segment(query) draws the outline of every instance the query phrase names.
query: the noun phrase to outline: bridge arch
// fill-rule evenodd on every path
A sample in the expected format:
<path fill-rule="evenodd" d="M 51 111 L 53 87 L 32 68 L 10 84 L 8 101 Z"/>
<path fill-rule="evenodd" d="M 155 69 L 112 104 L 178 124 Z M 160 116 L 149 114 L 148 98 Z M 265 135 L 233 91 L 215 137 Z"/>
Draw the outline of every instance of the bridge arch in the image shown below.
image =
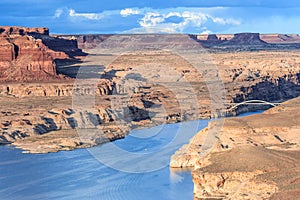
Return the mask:
<path fill-rule="evenodd" d="M 270 102 L 262 100 L 246 100 L 248 101 L 244 101 L 239 103 L 234 104 L 233 106 L 228 109 L 229 110 L 231 110 L 241 105 L 246 105 L 244 104 L 253 105 L 270 105 L 274 107 L 280 105 L 280 103 Z"/>

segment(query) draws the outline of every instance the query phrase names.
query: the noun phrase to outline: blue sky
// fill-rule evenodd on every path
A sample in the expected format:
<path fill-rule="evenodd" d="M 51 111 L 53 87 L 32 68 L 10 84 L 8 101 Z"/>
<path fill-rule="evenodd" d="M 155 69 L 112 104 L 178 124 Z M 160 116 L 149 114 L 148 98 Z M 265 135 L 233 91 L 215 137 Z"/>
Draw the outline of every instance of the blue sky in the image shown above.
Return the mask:
<path fill-rule="evenodd" d="M 86 33 L 191 33 L 225 33 L 248 32 L 273 33 L 300 33 L 300 0 L 294 0 L 285 1 L 279 0 L 148 0 L 144 1 L 140 0 L 13 0 L 0 0 L 0 6 L 1 10 L 0 15 L 0 19 L 1 25 L 27 26 L 32 27 L 41 26 L 50 28 L 51 33 L 77 34 Z"/>

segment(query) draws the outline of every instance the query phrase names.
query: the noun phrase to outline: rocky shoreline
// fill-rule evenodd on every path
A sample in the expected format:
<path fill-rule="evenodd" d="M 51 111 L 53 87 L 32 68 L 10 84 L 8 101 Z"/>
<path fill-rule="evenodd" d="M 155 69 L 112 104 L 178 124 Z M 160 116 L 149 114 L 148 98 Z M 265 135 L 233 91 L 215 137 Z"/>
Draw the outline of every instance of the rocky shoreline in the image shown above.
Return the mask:
<path fill-rule="evenodd" d="M 194 195 L 195 199 L 204 199 L 208 198 L 221 199 L 294 199 L 299 196 L 300 190 L 299 184 L 300 170 L 300 154 L 299 126 L 300 128 L 299 113 L 300 99 L 299 97 L 283 103 L 279 106 L 270 109 L 261 114 L 244 117 L 232 118 L 225 119 L 224 124 L 219 133 L 214 133 L 215 127 L 220 125 L 218 120 L 210 123 L 208 127 L 202 130 L 190 140 L 190 143 L 185 145 L 172 156 L 170 163 L 170 167 L 176 168 L 193 167 L 192 173 L 194 185 Z M 206 143 L 207 134 L 211 134 L 216 138 L 215 143 L 210 145 L 209 151 L 205 154 L 201 154 Z"/>

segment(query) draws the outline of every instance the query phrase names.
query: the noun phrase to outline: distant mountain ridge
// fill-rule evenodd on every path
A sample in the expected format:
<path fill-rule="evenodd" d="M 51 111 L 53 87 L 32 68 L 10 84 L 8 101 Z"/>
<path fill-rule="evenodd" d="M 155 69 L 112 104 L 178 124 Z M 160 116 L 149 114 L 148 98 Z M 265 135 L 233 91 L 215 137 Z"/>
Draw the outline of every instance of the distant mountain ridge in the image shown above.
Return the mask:
<path fill-rule="evenodd" d="M 270 43 L 278 44 L 291 43 L 300 43 L 300 36 L 297 34 L 259 34 L 260 39 L 265 42 Z M 201 34 L 199 35 L 195 35 L 196 38 L 201 41 L 206 41 L 210 38 L 214 37 L 221 41 L 232 40 L 235 34 Z"/>

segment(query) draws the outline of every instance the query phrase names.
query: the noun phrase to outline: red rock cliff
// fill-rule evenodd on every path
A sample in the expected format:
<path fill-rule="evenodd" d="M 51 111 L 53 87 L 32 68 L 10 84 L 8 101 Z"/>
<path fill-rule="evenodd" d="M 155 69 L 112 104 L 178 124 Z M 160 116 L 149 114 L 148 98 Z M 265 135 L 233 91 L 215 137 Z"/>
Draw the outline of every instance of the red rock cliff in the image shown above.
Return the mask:
<path fill-rule="evenodd" d="M 76 45 L 66 46 L 62 49 L 53 47 L 57 43 L 51 44 L 56 41 L 53 37 L 49 36 L 49 32 L 48 28 L 36 28 L 14 27 L 6 27 L 0 27 L 0 82 L 29 81 L 42 81 L 62 78 L 56 74 L 56 62 L 54 61 L 73 59 L 73 56 L 68 52 L 77 52 L 82 53 L 80 49 L 78 49 Z M 66 41 L 62 44 L 73 44 L 75 41 Z"/>
<path fill-rule="evenodd" d="M 1 36 L 6 35 L 22 35 L 34 33 L 33 34 L 49 35 L 49 29 L 47 28 L 29 28 L 25 27 L 9 26 L 3 26 L 1 27 L 0 28 L 0 34 Z"/>

